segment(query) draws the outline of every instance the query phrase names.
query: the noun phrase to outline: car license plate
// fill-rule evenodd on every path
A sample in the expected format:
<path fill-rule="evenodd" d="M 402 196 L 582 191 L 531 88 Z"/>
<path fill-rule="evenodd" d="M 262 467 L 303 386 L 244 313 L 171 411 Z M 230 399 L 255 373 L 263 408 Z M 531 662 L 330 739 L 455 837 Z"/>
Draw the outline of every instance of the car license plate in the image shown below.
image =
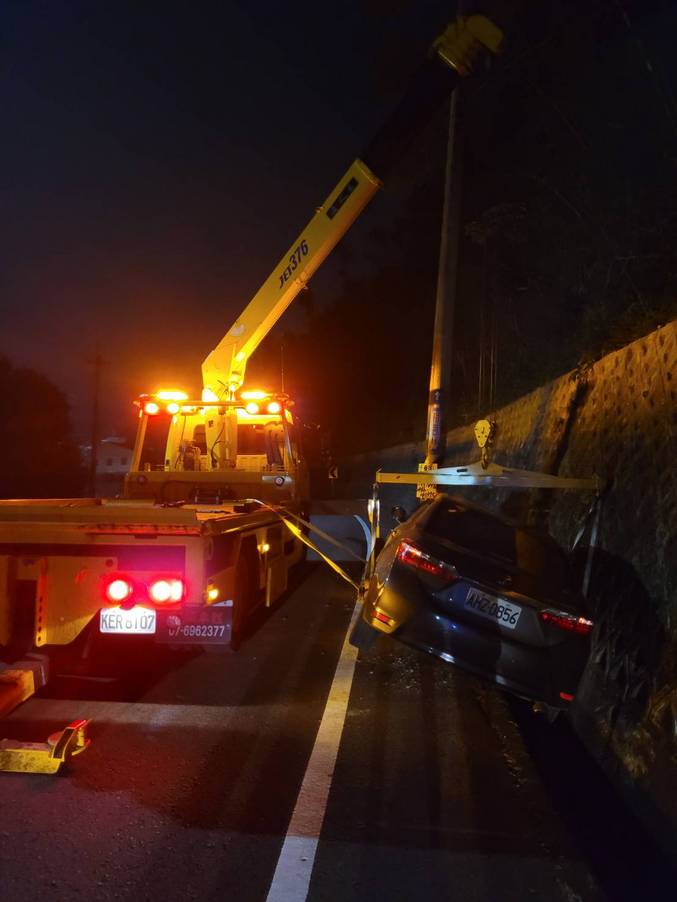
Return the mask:
<path fill-rule="evenodd" d="M 522 611 L 520 606 L 502 599 L 489 596 L 473 588 L 470 588 L 465 599 L 464 608 L 495 622 L 509 629 L 515 629 Z"/>
<path fill-rule="evenodd" d="M 136 606 L 128 610 L 124 610 L 119 607 L 106 608 L 101 610 L 99 627 L 101 633 L 108 633 L 132 635 L 145 634 L 155 634 L 157 617 L 155 610 Z"/>

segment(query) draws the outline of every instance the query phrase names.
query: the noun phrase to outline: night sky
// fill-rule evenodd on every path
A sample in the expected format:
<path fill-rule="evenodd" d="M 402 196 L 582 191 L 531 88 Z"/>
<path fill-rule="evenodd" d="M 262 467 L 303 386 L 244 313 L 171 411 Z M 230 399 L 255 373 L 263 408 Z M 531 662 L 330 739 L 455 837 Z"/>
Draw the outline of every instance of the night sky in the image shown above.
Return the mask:
<path fill-rule="evenodd" d="M 98 348 L 105 360 L 100 434 L 127 433 L 134 424 L 132 400 L 140 392 L 171 386 L 199 392 L 201 364 L 386 116 L 435 35 L 454 14 L 454 4 L 440 0 L 356 0 L 340 3 L 162 3 L 125 0 L 5 0 L 0 5 L 0 103 L 3 139 L 0 143 L 0 352 L 17 365 L 37 368 L 67 392 L 80 438 L 90 431 L 92 360 Z M 472 386 L 477 352 L 476 325 L 464 322 L 481 301 L 482 283 L 500 298 L 501 329 L 509 348 L 501 356 L 501 383 L 519 393 L 575 365 L 587 335 L 573 333 L 590 318 L 590 353 L 604 353 L 604 344 L 595 338 L 593 312 L 605 331 L 624 308 L 667 309 L 661 299 L 677 297 L 677 71 L 674 43 L 677 13 L 675 0 L 505 0 L 501 5 L 522 10 L 501 60 L 468 88 L 463 224 L 487 222 L 484 214 L 518 216 L 483 253 L 466 235 L 462 254 L 464 307 L 458 311 L 460 367 Z M 363 288 L 366 305 L 381 293 L 380 326 L 395 303 L 423 310 L 419 287 L 433 303 L 445 127 L 440 118 L 312 282 L 314 303 L 346 302 L 346 275 L 355 282 L 366 267 L 410 267 L 398 300 L 398 278 Z M 347 365 L 352 329 L 361 329 L 359 310 L 330 373 L 318 373 L 309 353 L 302 382 L 320 382 L 324 398 Z M 428 218 L 419 236 L 427 261 L 425 274 L 412 269 L 416 236 L 404 247 L 407 215 Z M 548 370 L 546 337 L 558 331 L 578 340 Z M 411 369 L 406 316 L 402 333 L 383 352 Z M 420 347 L 415 368 L 423 386 L 429 350 Z M 303 318 L 302 301 L 285 315 L 284 326 Z M 638 321 L 647 332 L 660 321 L 661 312 Z M 522 208 L 528 227 L 520 247 L 516 243 Z M 425 388 L 416 388 L 415 408 L 423 414 Z M 416 181 L 427 186 L 412 206 Z"/>
<path fill-rule="evenodd" d="M 397 86 L 451 12 L 446 3 L 182 3 L 6 1 L 2 18 L 2 80 L 3 140 L 0 148 L 3 237 L 0 247 L 1 309 L 0 351 L 16 364 L 38 368 L 68 392 L 79 433 L 89 430 L 91 360 L 98 345 L 106 361 L 101 434 L 127 428 L 135 394 L 171 384 L 199 389 L 199 366 L 377 126 L 397 96 Z M 332 280 L 331 260 L 319 278 Z"/>

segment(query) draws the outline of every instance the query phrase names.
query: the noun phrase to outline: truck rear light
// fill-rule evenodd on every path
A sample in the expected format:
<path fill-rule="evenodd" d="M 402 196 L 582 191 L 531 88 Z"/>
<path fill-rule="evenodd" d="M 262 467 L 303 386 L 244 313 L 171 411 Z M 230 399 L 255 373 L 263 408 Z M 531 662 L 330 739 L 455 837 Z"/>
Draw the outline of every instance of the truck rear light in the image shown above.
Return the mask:
<path fill-rule="evenodd" d="M 119 604 L 129 599 L 133 592 L 133 586 L 130 581 L 122 577 L 116 577 L 109 581 L 105 587 L 105 595 L 108 601 Z"/>
<path fill-rule="evenodd" d="M 396 552 L 397 559 L 401 563 L 422 572 L 441 579 L 448 583 L 459 577 L 455 567 L 426 553 L 412 543 L 405 541 L 401 541 Z"/>
<path fill-rule="evenodd" d="M 592 621 L 560 610 L 550 609 L 539 611 L 538 617 L 543 623 L 549 623 L 562 630 L 582 635 L 586 635 L 590 633 L 594 625 Z"/>
<path fill-rule="evenodd" d="M 177 578 L 162 578 L 156 580 L 149 585 L 148 591 L 151 601 L 160 604 L 178 602 L 182 600 L 184 593 L 184 584 L 182 580 Z"/>

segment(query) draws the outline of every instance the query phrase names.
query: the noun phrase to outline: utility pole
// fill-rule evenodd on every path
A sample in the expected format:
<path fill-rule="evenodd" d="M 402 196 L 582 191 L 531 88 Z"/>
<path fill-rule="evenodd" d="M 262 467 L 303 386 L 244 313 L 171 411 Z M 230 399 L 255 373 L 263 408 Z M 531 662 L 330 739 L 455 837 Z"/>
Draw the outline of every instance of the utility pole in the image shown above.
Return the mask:
<path fill-rule="evenodd" d="M 98 457 L 99 427 L 99 403 L 101 376 L 101 372 L 104 362 L 97 345 L 94 361 L 92 363 L 94 368 L 93 383 L 92 409 L 91 426 L 91 451 L 88 483 L 90 495 L 94 497 L 96 493 L 96 476 Z"/>
<path fill-rule="evenodd" d="M 459 83 L 453 92 L 450 103 L 444 195 L 432 354 L 427 418 L 425 470 L 434 468 L 444 461 L 446 430 L 445 413 L 448 404 L 454 316 L 457 288 L 458 253 L 460 222 L 462 169 L 462 144 L 460 130 L 461 85 Z"/>

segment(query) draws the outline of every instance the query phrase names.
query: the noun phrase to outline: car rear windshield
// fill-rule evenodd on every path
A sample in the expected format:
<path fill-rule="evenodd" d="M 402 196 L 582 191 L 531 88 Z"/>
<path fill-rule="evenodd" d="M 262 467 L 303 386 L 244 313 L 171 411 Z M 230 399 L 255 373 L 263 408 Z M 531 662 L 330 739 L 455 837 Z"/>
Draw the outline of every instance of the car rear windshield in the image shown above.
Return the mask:
<path fill-rule="evenodd" d="M 514 564 L 517 558 L 515 535 L 515 529 L 490 515 L 481 511 L 463 508 L 451 502 L 440 504 L 432 514 L 425 528 L 432 535 L 449 540 L 456 545 Z"/>
<path fill-rule="evenodd" d="M 464 508 L 449 502 L 438 505 L 425 528 L 432 535 L 446 539 L 456 545 L 480 555 L 518 566 L 523 572 L 546 579 L 550 585 L 563 587 L 569 583 L 569 571 L 567 559 L 553 539 L 546 534 L 542 535 L 512 526 L 480 510 Z"/>

